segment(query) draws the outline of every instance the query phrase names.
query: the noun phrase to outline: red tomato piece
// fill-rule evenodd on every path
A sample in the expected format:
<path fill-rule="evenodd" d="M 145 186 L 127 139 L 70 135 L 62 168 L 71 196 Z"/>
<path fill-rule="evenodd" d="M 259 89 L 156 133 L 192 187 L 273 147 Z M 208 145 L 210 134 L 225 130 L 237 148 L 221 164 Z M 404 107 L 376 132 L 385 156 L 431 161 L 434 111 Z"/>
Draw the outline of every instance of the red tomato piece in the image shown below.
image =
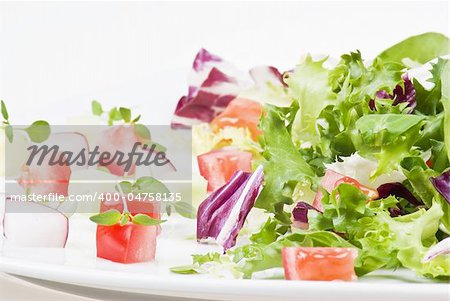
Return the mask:
<path fill-rule="evenodd" d="M 252 155 L 250 152 L 235 150 L 215 150 L 197 157 L 200 173 L 208 182 L 208 192 L 214 191 L 226 184 L 231 178 L 236 171 L 241 170 L 245 172 L 252 172 L 251 165 Z"/>
<path fill-rule="evenodd" d="M 321 186 L 330 193 L 338 186 L 343 183 L 351 184 L 356 187 L 369 197 L 369 198 L 373 200 L 378 198 L 378 192 L 363 185 L 353 178 L 343 175 L 332 170 L 328 169 L 325 174 L 321 181 Z M 313 202 L 313 206 L 318 209 L 322 211 L 323 209 L 321 202 L 323 195 L 319 189 L 316 194 Z"/>
<path fill-rule="evenodd" d="M 224 111 L 213 119 L 211 123 L 213 129 L 217 130 L 228 126 L 242 128 L 246 128 L 250 131 L 253 140 L 257 141 L 262 132 L 258 127 L 260 117 L 262 113 L 262 107 L 260 103 L 248 99 L 242 98 L 236 98 L 231 101 Z"/>
<path fill-rule="evenodd" d="M 118 224 L 111 226 L 98 225 L 96 235 L 97 257 L 102 258 L 116 262 L 125 264 L 134 263 L 146 262 L 154 260 L 156 251 L 157 226 L 149 226 L 137 225 L 130 222 L 125 225 L 121 226 Z"/>
<path fill-rule="evenodd" d="M 357 279 L 354 269 L 354 260 L 357 255 L 357 250 L 350 248 L 311 247 L 289 247 L 282 250 L 283 264 L 285 272 L 285 278 L 289 280 L 305 280 L 328 281 L 336 280 L 347 281 L 352 281 Z"/>

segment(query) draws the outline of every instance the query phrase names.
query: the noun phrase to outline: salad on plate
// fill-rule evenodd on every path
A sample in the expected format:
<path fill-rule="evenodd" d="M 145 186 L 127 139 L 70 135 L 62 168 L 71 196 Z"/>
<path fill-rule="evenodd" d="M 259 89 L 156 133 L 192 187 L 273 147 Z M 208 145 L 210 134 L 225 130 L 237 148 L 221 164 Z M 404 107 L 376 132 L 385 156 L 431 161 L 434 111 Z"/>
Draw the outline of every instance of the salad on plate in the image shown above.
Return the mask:
<path fill-rule="evenodd" d="M 339 60 L 308 55 L 291 70 L 282 72 L 271 66 L 259 66 L 244 74 L 221 58 L 203 49 L 198 52 L 194 62 L 188 94 L 179 100 L 172 123 L 173 128 L 193 128 L 193 147 L 199 173 L 207 182 L 207 195 L 198 207 L 197 222 L 197 239 L 199 243 L 215 243 L 223 246 L 223 252 L 192 255 L 193 263 L 172 268 L 172 272 L 184 274 L 208 273 L 246 278 L 251 278 L 273 269 L 284 268 L 285 278 L 291 280 L 353 280 L 380 269 L 408 269 L 423 277 L 447 279 L 450 275 L 449 254 L 450 250 L 450 156 L 449 39 L 441 34 L 427 33 L 411 37 L 387 49 L 371 60 L 364 59 L 359 51 L 343 54 Z"/>

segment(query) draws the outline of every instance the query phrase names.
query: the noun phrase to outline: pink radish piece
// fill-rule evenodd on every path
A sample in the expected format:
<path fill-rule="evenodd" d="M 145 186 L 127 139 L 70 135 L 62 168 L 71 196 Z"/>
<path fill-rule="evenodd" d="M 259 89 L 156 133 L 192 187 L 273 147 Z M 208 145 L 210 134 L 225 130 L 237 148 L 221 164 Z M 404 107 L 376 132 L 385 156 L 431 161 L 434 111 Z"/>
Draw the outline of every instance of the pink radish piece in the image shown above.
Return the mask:
<path fill-rule="evenodd" d="M 89 144 L 86 137 L 82 134 L 77 132 L 58 132 L 50 135 L 48 139 L 39 145 L 46 145 L 50 147 L 57 145 L 59 148 L 59 152 L 72 152 L 74 158 L 79 153 L 83 152 L 87 155 L 90 151 Z M 88 169 L 88 164 L 86 163 L 81 165 L 76 164 L 72 164 L 70 167 L 72 171 L 80 169 Z"/>
<path fill-rule="evenodd" d="M 35 202 L 30 202 L 6 201 L 6 208 L 3 223 L 5 242 L 9 245 L 17 247 L 61 248 L 65 247 L 68 236 L 69 228 L 68 218 L 59 211 Z"/>

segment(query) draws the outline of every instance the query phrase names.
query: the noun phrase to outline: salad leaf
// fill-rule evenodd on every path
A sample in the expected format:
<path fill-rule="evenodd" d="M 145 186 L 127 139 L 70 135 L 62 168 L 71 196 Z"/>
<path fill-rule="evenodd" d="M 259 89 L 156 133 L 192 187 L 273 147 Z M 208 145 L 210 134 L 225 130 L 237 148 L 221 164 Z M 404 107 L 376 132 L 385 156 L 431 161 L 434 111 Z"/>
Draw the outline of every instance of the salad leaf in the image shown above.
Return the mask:
<path fill-rule="evenodd" d="M 416 91 L 417 97 L 417 110 L 423 114 L 430 115 L 434 115 L 439 113 L 443 110 L 441 101 L 442 95 L 446 93 L 447 89 L 441 86 L 446 83 L 448 75 L 448 70 L 445 66 L 447 65 L 448 59 L 438 58 L 436 62 L 430 62 L 431 66 L 431 78 L 427 79 L 427 82 L 433 84 L 432 89 L 425 89 L 419 81 L 414 80 L 414 84 Z"/>
<path fill-rule="evenodd" d="M 309 210 L 314 210 L 318 212 L 320 212 L 321 211 L 308 203 L 301 201 L 303 202 L 298 202 L 292 211 L 292 216 L 295 224 L 295 222 L 297 222 L 297 226 L 299 226 L 299 228 L 305 227 L 306 229 L 308 226 L 308 214 Z"/>
<path fill-rule="evenodd" d="M 439 33 L 430 32 L 410 37 L 383 51 L 378 57 L 386 61 L 391 61 L 401 63 L 404 58 L 408 58 L 419 63 L 425 63 L 439 56 L 449 54 L 450 40 L 444 35 Z"/>
<path fill-rule="evenodd" d="M 312 57 L 308 55 L 303 62 L 296 66 L 294 72 L 285 73 L 284 80 L 288 87 L 291 97 L 298 103 L 299 108 L 295 117 L 291 130 L 292 140 L 298 145 L 303 142 L 314 141 L 317 139 L 316 128 L 316 120 L 323 108 L 334 101 L 335 97 L 328 85 L 328 75 L 329 71 L 322 66 L 327 58 L 317 61 L 313 61 Z"/>
<path fill-rule="evenodd" d="M 431 179 L 438 176 L 437 172 L 431 169 L 425 164 L 421 158 L 417 157 L 407 157 L 400 163 L 403 171 L 414 190 L 415 194 L 420 197 L 420 198 L 426 206 L 430 208 L 434 202 L 440 205 L 443 212 L 443 216 L 441 220 L 442 226 L 441 228 L 445 233 L 450 234 L 450 207 L 439 192 L 435 188 L 430 180 Z"/>
<path fill-rule="evenodd" d="M 238 170 L 229 181 L 229 182 L 210 195 L 198 208 L 197 221 L 197 240 L 200 241 L 206 239 L 212 238 L 226 250 L 235 245 L 237 236 L 242 227 L 247 216 L 253 206 L 263 180 L 264 175 L 262 166 L 259 166 L 253 173 L 249 173 Z"/>
<path fill-rule="evenodd" d="M 189 128 L 193 125 L 203 122 L 209 122 L 222 111 L 228 104 L 233 99 L 238 95 L 244 84 L 238 73 L 231 65 L 220 58 L 204 49 L 201 49 L 197 54 L 193 63 L 188 93 L 179 100 L 174 113 L 173 119 L 171 124 L 173 128 Z"/>
<path fill-rule="evenodd" d="M 402 198 L 406 200 L 411 204 L 415 206 L 419 206 L 423 205 L 422 201 L 418 200 L 403 184 L 398 182 L 393 182 L 395 183 L 387 183 L 382 185 L 377 188 L 377 190 L 379 194 L 379 198 L 386 198 L 392 195 L 398 198 Z"/>
<path fill-rule="evenodd" d="M 410 113 L 413 111 L 417 104 L 416 97 L 416 92 L 414 86 L 412 82 L 407 75 L 403 75 L 402 77 L 404 86 L 398 85 L 394 88 L 393 93 L 393 100 L 394 98 L 393 106 L 397 105 L 401 103 L 406 103 L 409 108 L 408 112 Z"/>
<path fill-rule="evenodd" d="M 443 172 L 446 168 L 450 166 L 449 161 L 449 159 L 447 155 L 447 150 L 445 146 L 444 142 L 435 140 L 434 139 L 430 139 L 431 147 L 431 154 L 430 161 L 434 170 L 438 172 Z"/>
<path fill-rule="evenodd" d="M 371 176 L 372 179 L 377 177 L 384 173 L 388 173 L 398 168 L 401 160 L 405 157 L 411 154 L 412 148 L 419 134 L 424 117 L 416 115 L 406 114 L 373 114 L 369 115 L 365 115 L 356 121 L 355 127 L 358 129 L 358 134 L 353 135 L 354 144 L 357 145 L 357 149 L 364 155 L 370 155 L 378 159 L 378 168 Z"/>
<path fill-rule="evenodd" d="M 282 112 L 272 107 L 268 106 L 268 111 L 261 121 L 261 126 L 263 133 L 261 140 L 264 148 L 263 155 L 265 159 L 263 163 L 265 175 L 265 184 L 255 204 L 255 207 L 267 210 L 269 212 L 274 213 L 276 218 L 283 223 L 290 224 L 290 213 L 284 210 L 284 205 L 289 205 L 293 203 L 292 194 L 297 183 L 306 182 L 312 183 L 316 181 L 315 173 L 302 157 L 295 147 L 287 130 L 284 126 L 284 121 L 281 116 Z"/>
<path fill-rule="evenodd" d="M 268 244 L 273 242 L 277 240 L 280 236 L 285 234 L 288 230 L 288 226 L 280 225 L 277 221 L 277 220 L 270 217 L 269 217 L 265 224 L 261 227 L 260 231 L 251 235 L 250 240 L 254 243 L 264 244 Z"/>
<path fill-rule="evenodd" d="M 450 65 L 447 60 L 444 68 L 443 69 L 441 80 L 442 88 L 442 97 L 441 101 L 444 107 L 445 115 L 443 126 L 444 132 L 444 141 L 447 151 L 448 158 L 450 162 L 450 94 L 449 96 L 450 90 Z"/>
<path fill-rule="evenodd" d="M 398 64 L 386 63 L 379 59 L 375 59 L 371 66 L 365 67 L 361 54 L 358 52 L 347 55 L 343 55 L 341 61 L 330 73 L 329 79 L 330 83 L 337 95 L 337 108 L 340 113 L 340 120 L 345 130 L 350 130 L 354 122 L 364 114 L 368 114 L 372 111 L 370 103 L 382 90 L 391 95 L 393 88 L 397 86 L 402 80 L 401 76 L 402 72 L 402 66 Z M 388 106 L 395 109 L 399 108 Z"/>
<path fill-rule="evenodd" d="M 431 177 L 430 179 L 432 183 L 435 188 L 444 198 L 448 203 L 450 207 L 450 170 L 449 170 L 436 177 Z"/>

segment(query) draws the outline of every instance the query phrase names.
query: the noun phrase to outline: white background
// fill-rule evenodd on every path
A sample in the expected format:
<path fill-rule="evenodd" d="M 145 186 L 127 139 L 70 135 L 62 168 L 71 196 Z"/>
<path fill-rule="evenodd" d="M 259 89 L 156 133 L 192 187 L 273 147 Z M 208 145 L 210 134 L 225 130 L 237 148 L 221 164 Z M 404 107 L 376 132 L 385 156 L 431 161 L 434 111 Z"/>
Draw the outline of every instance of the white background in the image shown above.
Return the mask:
<path fill-rule="evenodd" d="M 0 98 L 7 102 L 13 124 L 27 123 L 37 119 L 45 119 L 54 124 L 62 124 L 71 116 L 90 113 L 90 100 L 97 99 L 107 107 L 116 105 L 135 107 L 143 116 L 143 122 L 151 124 L 168 123 L 177 100 L 186 90 L 186 79 L 195 54 L 199 48 L 203 47 L 227 59 L 244 70 L 258 64 L 271 64 L 285 70 L 292 68 L 303 54 L 309 52 L 336 56 L 355 49 L 361 50 L 364 56 L 370 58 L 394 43 L 411 35 L 431 31 L 448 33 L 449 21 L 448 2 L 335 2 L 227 2 L 168 2 L 139 3 L 103 2 L 0 3 Z"/>
<path fill-rule="evenodd" d="M 289 69 L 307 52 L 336 56 L 355 49 L 360 49 L 365 57 L 373 57 L 387 47 L 411 35 L 431 31 L 449 34 L 449 2 L 305 2 L 301 3 L 259 2 L 135 3 L 80 3 L 53 2 L 49 3 L 0 2 L 0 99 L 7 101 L 12 123 L 28 123 L 37 119 L 45 119 L 54 124 L 63 124 L 69 117 L 89 114 L 91 99 L 98 99 L 107 107 L 118 105 L 132 107 L 143 114 L 143 122 L 151 124 L 168 123 L 178 98 L 187 91 L 186 79 L 195 54 L 201 46 L 222 56 L 244 70 L 254 65 L 271 64 L 283 70 Z M 18 282 L 2 275 L 0 299 L 13 300 L 19 297 L 23 300 L 81 300 L 77 297 L 58 294 Z"/>

